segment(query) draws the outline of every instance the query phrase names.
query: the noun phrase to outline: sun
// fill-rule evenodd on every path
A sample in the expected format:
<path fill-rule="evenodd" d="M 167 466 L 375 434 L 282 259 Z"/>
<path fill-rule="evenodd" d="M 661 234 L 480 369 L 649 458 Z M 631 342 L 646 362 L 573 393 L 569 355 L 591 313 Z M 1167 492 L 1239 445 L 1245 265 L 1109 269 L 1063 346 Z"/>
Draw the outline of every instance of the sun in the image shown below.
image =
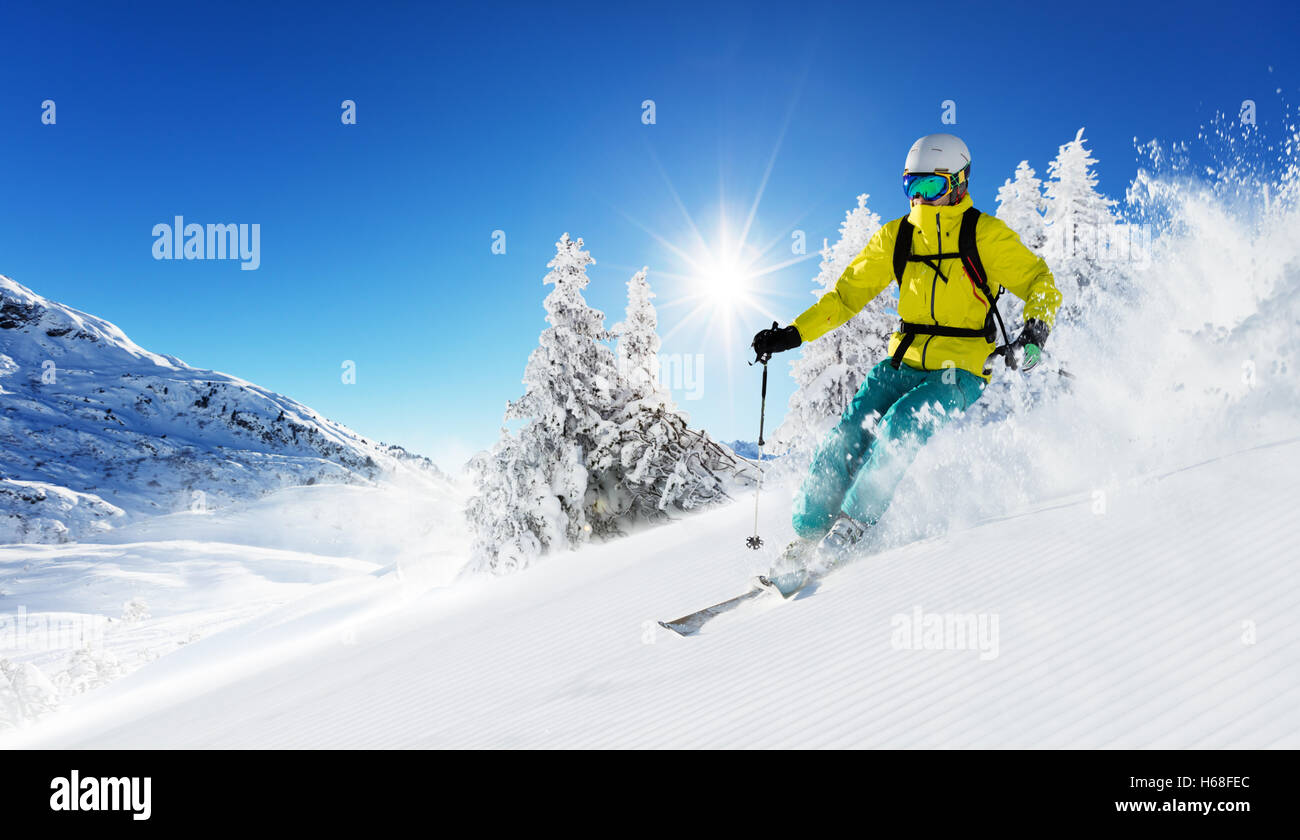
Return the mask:
<path fill-rule="evenodd" d="M 666 297 L 659 306 L 662 313 L 680 306 L 686 310 L 661 338 L 666 343 L 678 332 L 698 330 L 728 347 L 744 346 L 752 332 L 783 317 L 774 310 L 787 308 L 772 299 L 786 295 L 764 286 L 767 277 L 787 267 L 804 261 L 813 256 L 799 252 L 782 259 L 780 249 L 788 234 L 782 231 L 763 244 L 749 242 L 757 206 L 751 207 L 749 217 L 740 223 L 724 204 L 719 206 L 717 227 L 706 232 L 698 227 L 679 202 L 688 224 L 687 235 L 672 240 L 641 224 L 627 214 L 623 215 L 646 232 L 677 260 L 676 270 L 657 270 L 657 275 L 678 282 L 677 292 Z"/>
<path fill-rule="evenodd" d="M 748 284 L 745 267 L 731 259 L 710 260 L 701 273 L 699 279 L 701 295 L 715 307 L 723 309 L 732 309 L 747 299 Z"/>

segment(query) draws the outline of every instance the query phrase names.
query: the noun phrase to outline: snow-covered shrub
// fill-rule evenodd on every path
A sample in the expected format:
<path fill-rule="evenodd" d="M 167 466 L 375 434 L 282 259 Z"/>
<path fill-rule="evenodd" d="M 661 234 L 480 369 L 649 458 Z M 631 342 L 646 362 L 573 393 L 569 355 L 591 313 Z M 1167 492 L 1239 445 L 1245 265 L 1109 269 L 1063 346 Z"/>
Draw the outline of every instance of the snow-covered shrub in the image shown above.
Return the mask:
<path fill-rule="evenodd" d="M 26 721 L 33 720 L 59 707 L 59 692 L 38 667 L 30 663 L 13 663 L 6 659 L 0 659 L 0 728 L 17 727 Z"/>
<path fill-rule="evenodd" d="M 143 599 L 133 598 L 123 604 L 123 608 L 122 621 L 128 623 L 134 623 L 150 618 L 150 612 L 147 604 Z"/>
<path fill-rule="evenodd" d="M 124 672 L 122 665 L 112 653 L 107 650 L 87 647 L 77 650 L 71 655 L 67 667 L 56 675 L 53 681 L 65 695 L 80 694 L 108 683 L 122 676 Z"/>
<path fill-rule="evenodd" d="M 564 543 L 567 529 L 561 504 L 536 459 L 529 456 L 521 442 L 502 429 L 501 438 L 491 450 L 479 453 L 468 463 L 477 491 L 469 500 L 466 513 L 475 534 L 471 552 L 473 568 L 503 573 L 515 571 L 526 566 L 550 547 Z"/>
<path fill-rule="evenodd" d="M 647 405 L 639 403 L 629 407 L 611 445 L 617 460 L 605 475 L 616 480 L 609 484 L 598 503 L 620 522 L 652 521 L 664 518 L 669 509 L 688 511 L 729 498 L 726 490 L 731 482 L 752 483 L 757 474 L 750 465 L 703 432 L 689 429 L 684 415 L 667 405 Z"/>

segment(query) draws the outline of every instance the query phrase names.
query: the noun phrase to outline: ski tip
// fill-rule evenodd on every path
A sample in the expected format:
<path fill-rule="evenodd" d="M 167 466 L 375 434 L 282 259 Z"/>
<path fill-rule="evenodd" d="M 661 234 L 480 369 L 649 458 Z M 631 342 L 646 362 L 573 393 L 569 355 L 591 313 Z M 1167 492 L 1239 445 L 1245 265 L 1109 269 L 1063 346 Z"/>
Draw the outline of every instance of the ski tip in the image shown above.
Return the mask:
<path fill-rule="evenodd" d="M 693 635 L 697 629 L 672 622 L 659 621 L 658 625 L 680 636 L 687 637 Z"/>
<path fill-rule="evenodd" d="M 790 573 L 772 578 L 762 575 L 753 578 L 753 585 L 757 588 L 771 592 L 779 596 L 784 600 L 789 600 L 795 597 L 806 585 L 810 579 L 806 572 Z"/>

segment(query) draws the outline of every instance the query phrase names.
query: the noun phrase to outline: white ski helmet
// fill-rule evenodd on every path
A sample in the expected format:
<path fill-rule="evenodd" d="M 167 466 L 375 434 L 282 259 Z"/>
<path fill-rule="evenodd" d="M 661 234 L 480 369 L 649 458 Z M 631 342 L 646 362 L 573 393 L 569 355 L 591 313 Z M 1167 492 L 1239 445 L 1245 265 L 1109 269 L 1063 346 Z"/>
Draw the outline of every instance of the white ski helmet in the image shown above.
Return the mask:
<path fill-rule="evenodd" d="M 951 174 L 956 173 L 969 166 L 971 158 L 967 145 L 959 138 L 951 134 L 938 133 L 927 135 L 919 139 L 911 146 L 905 161 L 904 175 L 916 173 L 932 173 Z"/>

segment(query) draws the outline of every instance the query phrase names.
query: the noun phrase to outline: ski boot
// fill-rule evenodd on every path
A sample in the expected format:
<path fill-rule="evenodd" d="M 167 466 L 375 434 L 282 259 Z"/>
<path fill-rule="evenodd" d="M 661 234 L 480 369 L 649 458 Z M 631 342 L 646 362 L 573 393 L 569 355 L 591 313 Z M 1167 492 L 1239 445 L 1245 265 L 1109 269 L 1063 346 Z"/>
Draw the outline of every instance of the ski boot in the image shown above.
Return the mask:
<path fill-rule="evenodd" d="M 815 549 L 817 541 L 800 537 L 796 538 L 790 542 L 772 565 L 770 576 L 776 576 L 804 568 L 809 554 Z"/>
<path fill-rule="evenodd" d="M 756 579 L 759 585 L 788 599 L 798 592 L 809 580 L 806 560 L 817 545 L 813 540 L 796 537 L 785 549 L 775 562 L 768 575 Z"/>
<path fill-rule="evenodd" d="M 841 513 L 834 522 L 830 530 L 817 545 L 814 554 L 814 558 L 818 571 L 825 572 L 839 564 L 849 555 L 853 547 L 863 539 L 869 528 L 867 524 L 854 519 L 846 514 Z"/>

